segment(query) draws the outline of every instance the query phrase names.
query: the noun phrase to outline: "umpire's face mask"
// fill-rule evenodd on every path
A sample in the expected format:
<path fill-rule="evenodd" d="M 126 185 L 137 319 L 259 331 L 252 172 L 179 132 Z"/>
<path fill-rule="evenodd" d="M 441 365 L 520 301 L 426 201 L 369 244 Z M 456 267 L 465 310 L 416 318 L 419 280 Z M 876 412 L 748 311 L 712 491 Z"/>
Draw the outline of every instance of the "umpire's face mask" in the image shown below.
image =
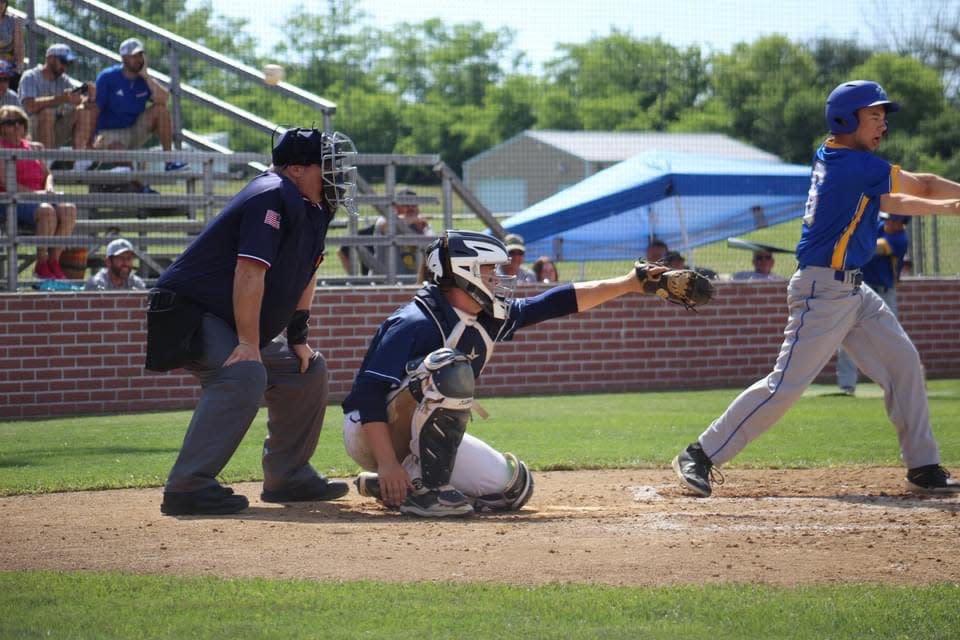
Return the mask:
<path fill-rule="evenodd" d="M 323 188 L 324 195 L 330 208 L 334 211 L 342 206 L 352 215 L 358 215 L 358 208 L 355 200 L 357 185 L 357 169 L 353 163 L 357 152 L 351 139 L 342 133 L 337 132 L 325 136 L 324 151 L 322 166 Z"/>

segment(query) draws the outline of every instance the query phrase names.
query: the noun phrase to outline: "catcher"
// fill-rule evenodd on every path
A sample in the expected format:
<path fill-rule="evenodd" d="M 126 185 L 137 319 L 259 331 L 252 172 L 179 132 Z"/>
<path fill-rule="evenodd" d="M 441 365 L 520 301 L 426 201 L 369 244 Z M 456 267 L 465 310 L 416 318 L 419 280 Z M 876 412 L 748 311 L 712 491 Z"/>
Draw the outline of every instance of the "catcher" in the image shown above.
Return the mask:
<path fill-rule="evenodd" d="M 345 446 L 348 454 L 366 471 L 355 480 L 359 491 L 405 513 L 425 517 L 465 516 L 478 511 L 517 511 L 531 498 L 534 482 L 528 467 L 512 453 L 501 453 L 465 431 L 474 406 L 474 383 L 493 353 L 495 343 L 510 340 L 518 329 L 553 318 L 584 311 L 631 292 L 653 294 L 691 309 L 710 300 L 713 290 L 708 280 L 690 270 L 671 271 L 661 264 L 638 262 L 630 273 L 611 279 L 561 285 L 529 298 L 512 300 L 515 278 L 496 274 L 497 266 L 509 261 L 504 243 L 490 236 L 470 231 L 448 231 L 426 248 L 426 283 L 410 302 L 387 318 L 373 338 L 347 398 L 343 401 Z"/>

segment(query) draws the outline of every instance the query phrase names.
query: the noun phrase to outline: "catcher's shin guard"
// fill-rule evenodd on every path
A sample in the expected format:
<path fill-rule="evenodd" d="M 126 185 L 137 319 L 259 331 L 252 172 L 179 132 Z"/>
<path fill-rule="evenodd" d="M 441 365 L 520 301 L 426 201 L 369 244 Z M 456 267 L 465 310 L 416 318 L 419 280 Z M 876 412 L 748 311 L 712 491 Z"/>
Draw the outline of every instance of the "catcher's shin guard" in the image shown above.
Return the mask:
<path fill-rule="evenodd" d="M 522 508 L 532 496 L 534 488 L 534 482 L 532 474 L 524 463 L 511 453 L 503 453 L 504 457 L 512 472 L 510 480 L 502 492 L 476 497 L 474 501 L 474 506 L 477 511 L 516 511 Z"/>
<path fill-rule="evenodd" d="M 470 418 L 470 408 L 473 402 L 474 381 L 473 370 L 467 357 L 453 349 L 443 348 L 430 353 L 422 361 L 413 361 L 407 365 L 407 372 L 410 377 L 409 389 L 419 404 L 413 416 L 411 427 L 414 439 L 418 440 L 418 453 L 424 487 L 432 489 L 443 487 L 449 483 L 459 446 Z"/>

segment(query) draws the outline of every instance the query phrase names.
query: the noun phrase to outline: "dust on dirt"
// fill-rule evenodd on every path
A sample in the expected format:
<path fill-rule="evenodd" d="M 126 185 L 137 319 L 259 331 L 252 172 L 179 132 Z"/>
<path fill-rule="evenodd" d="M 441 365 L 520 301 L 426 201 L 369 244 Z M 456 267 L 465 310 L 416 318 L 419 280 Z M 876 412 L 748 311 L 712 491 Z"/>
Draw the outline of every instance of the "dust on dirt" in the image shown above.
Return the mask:
<path fill-rule="evenodd" d="M 960 554 L 956 553 L 960 522 L 960 495 L 927 497 L 904 492 L 901 468 L 859 468 L 810 470 L 730 470 L 725 484 L 708 500 L 684 495 L 669 470 L 614 470 L 537 473 L 535 496 L 521 512 L 450 520 L 424 520 L 401 515 L 355 493 L 335 502 L 283 506 L 259 502 L 259 483 L 236 484 L 234 489 L 252 499 L 249 511 L 231 516 L 171 518 L 159 513 L 160 488 L 0 497 L 0 569 L 119 571 L 128 573 L 345 580 L 492 582 L 529 585 L 555 582 L 645 586 L 734 582 L 782 585 L 866 582 L 916 585 L 960 581 Z"/>

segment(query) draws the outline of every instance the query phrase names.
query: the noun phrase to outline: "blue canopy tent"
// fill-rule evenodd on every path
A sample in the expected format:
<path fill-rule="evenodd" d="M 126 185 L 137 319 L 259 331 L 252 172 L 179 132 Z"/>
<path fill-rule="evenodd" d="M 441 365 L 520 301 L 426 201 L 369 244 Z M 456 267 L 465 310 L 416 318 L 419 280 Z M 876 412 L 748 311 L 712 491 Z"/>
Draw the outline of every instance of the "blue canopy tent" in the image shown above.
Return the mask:
<path fill-rule="evenodd" d="M 656 237 L 686 254 L 695 247 L 802 216 L 810 184 L 810 166 L 748 161 L 673 152 L 650 151 L 621 162 L 537 203 L 504 221 L 506 231 L 524 236 L 528 256 L 547 255 L 556 259 L 582 261 L 632 259 L 643 253 L 651 237 Z"/>

